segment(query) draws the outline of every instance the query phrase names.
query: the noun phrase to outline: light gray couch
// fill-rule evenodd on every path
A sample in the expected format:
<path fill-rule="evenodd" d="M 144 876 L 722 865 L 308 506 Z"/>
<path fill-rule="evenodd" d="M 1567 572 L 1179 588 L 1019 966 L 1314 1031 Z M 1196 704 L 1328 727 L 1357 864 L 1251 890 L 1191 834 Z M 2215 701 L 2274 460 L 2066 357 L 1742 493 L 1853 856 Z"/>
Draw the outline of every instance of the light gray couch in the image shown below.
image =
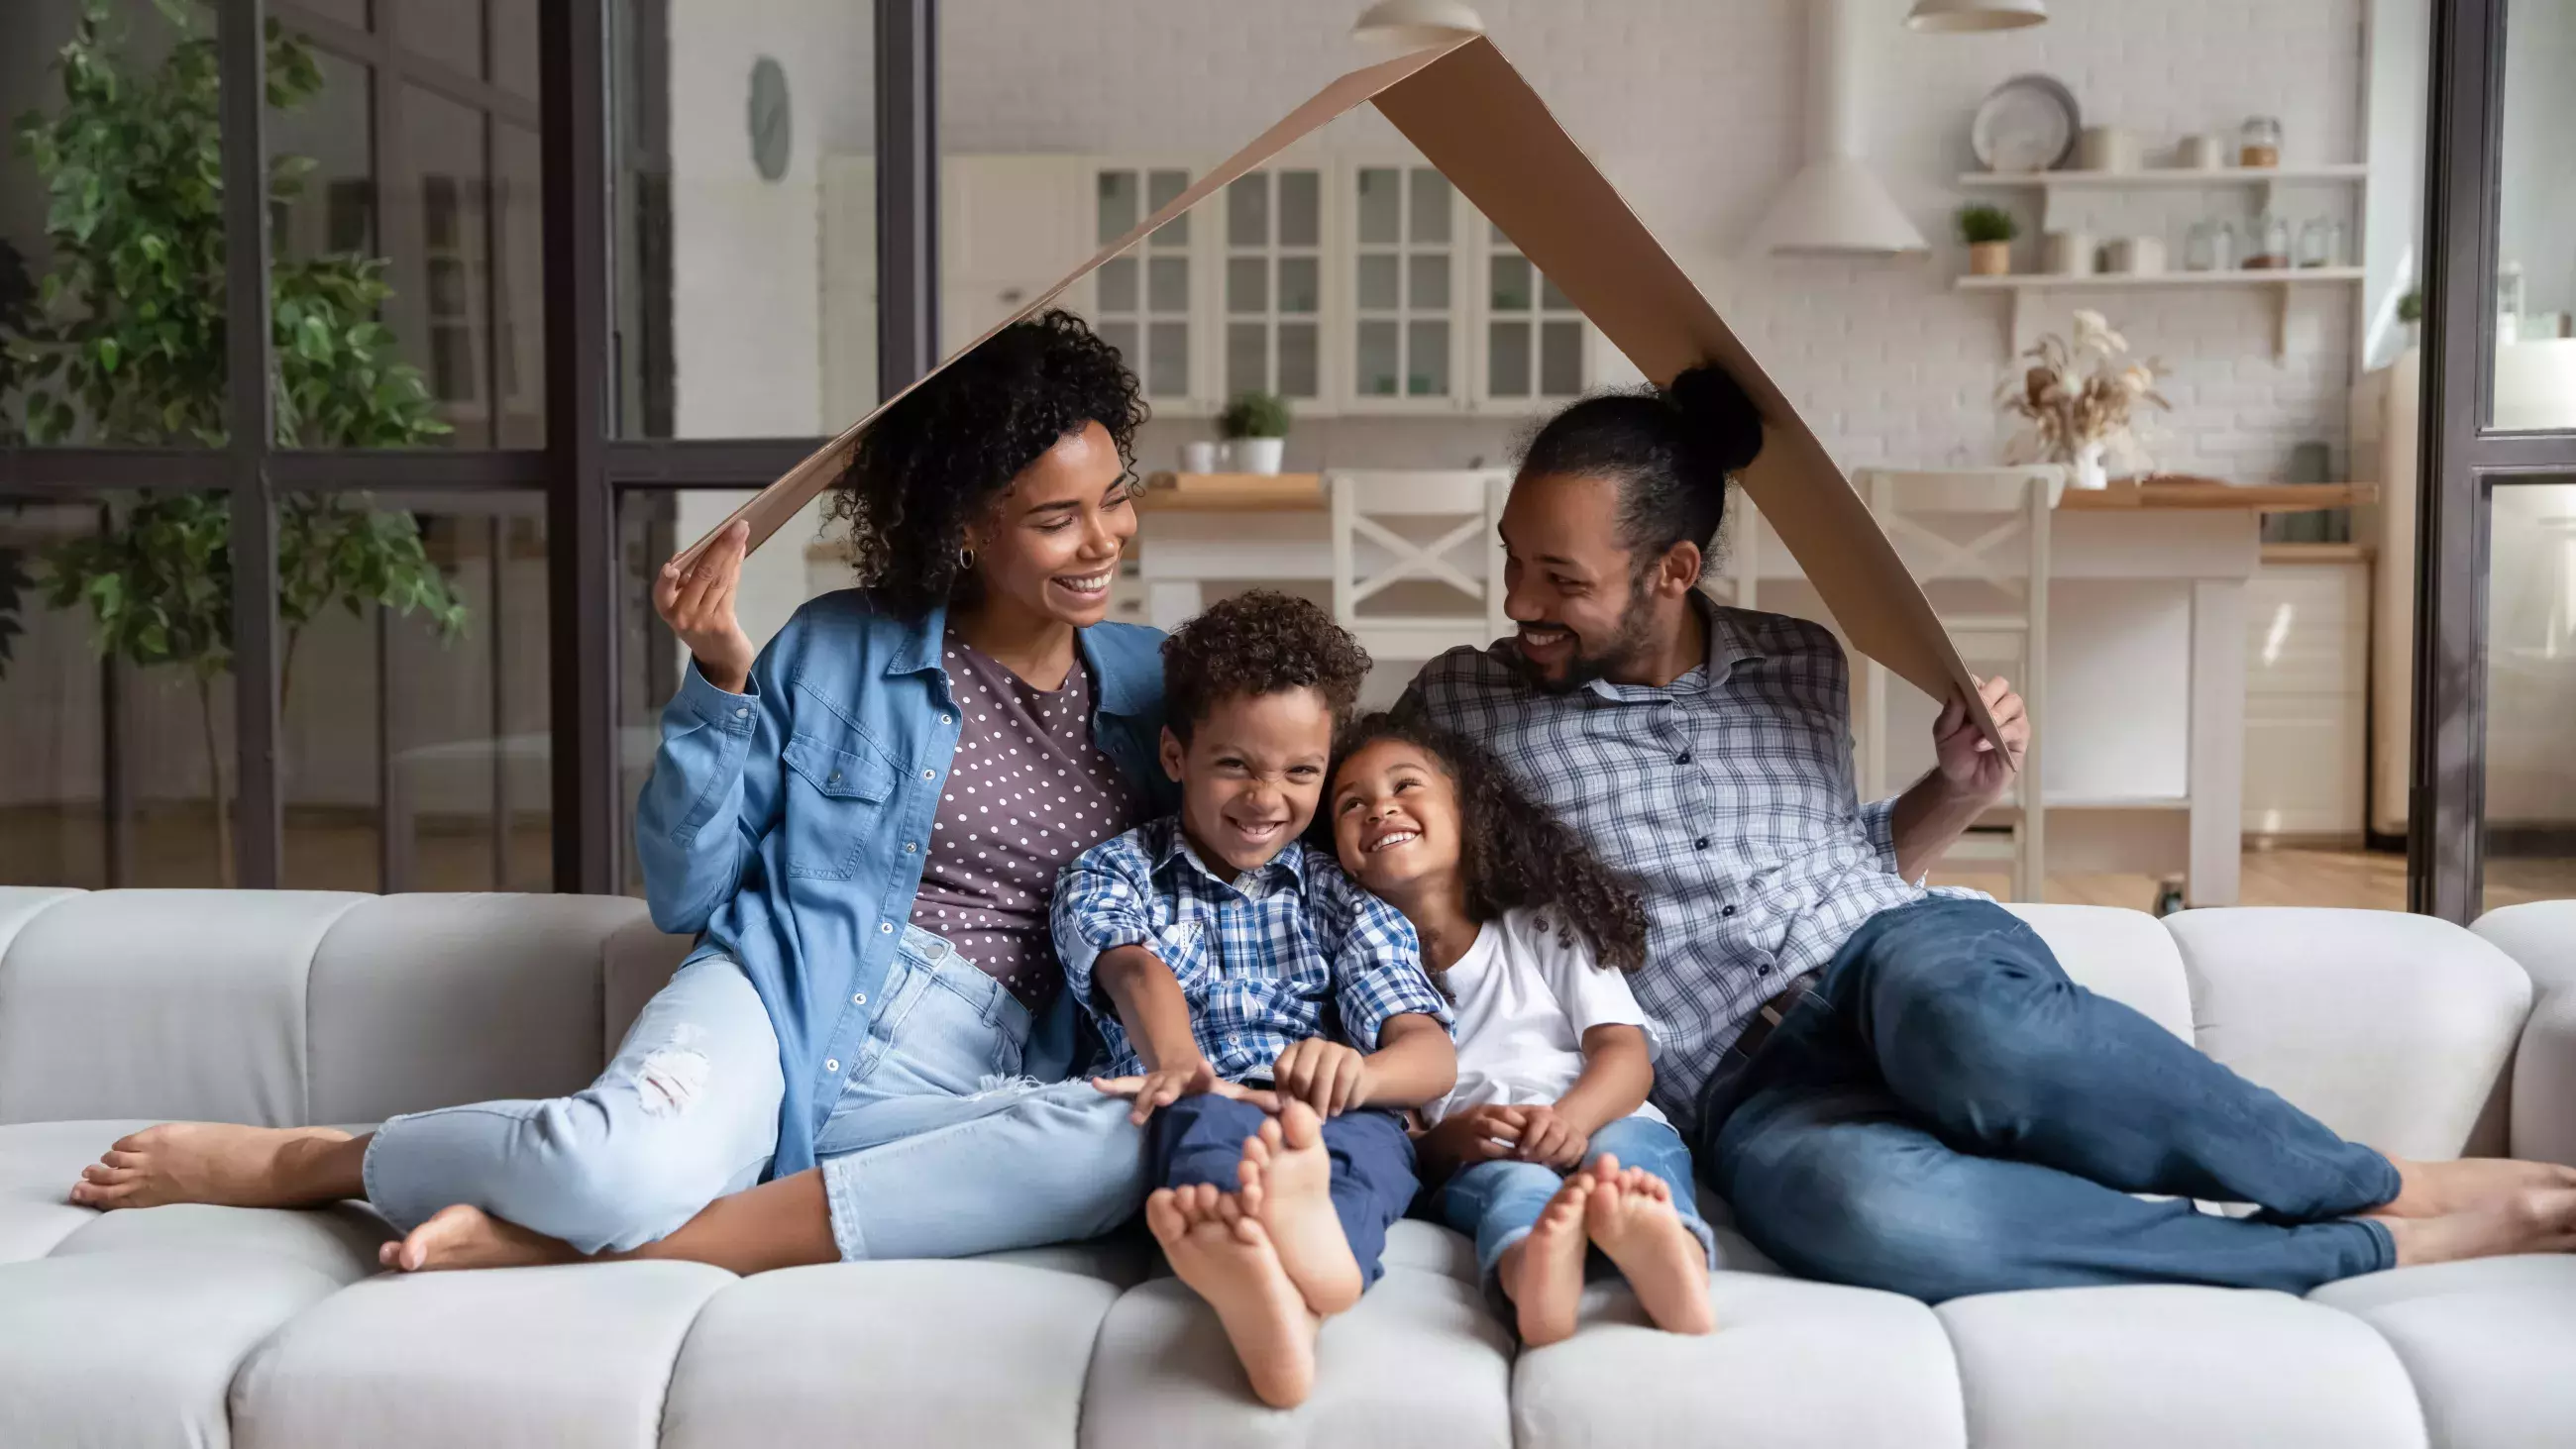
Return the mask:
<path fill-rule="evenodd" d="M 625 899 L 0 890 L 0 1446 L 832 1445 L 1563 1445 L 2066 1446 L 2535 1446 L 2576 1444 L 2576 1257 L 2522 1258 L 2388 1273 L 2296 1297 L 2184 1287 L 2065 1290 L 1923 1304 L 1784 1277 L 1730 1231 L 1714 1286 L 1721 1330 L 1692 1340 L 1646 1330 L 1622 1287 L 1596 1285 L 1571 1341 L 1524 1355 L 1480 1304 L 1462 1241 L 1424 1223 L 1398 1227 L 1385 1280 L 1325 1334 L 1313 1400 L 1284 1415 L 1253 1405 L 1212 1319 L 1134 1237 L 967 1262 L 842 1264 L 741 1279 L 708 1266 L 647 1264 L 391 1278 L 374 1272 L 384 1224 L 359 1206 L 309 1213 L 178 1207 L 100 1215 L 63 1201 L 76 1171 L 123 1131 L 158 1118 L 358 1124 L 417 1107 L 577 1088 L 681 951 Z M 2474 934 L 2421 918 L 2337 911 L 2210 911 L 2170 918 L 2065 906 L 2025 911 L 2075 972 L 2354 1135 L 2410 1156 L 2505 1151 L 2576 1161 L 2576 902 L 2498 912 Z"/>

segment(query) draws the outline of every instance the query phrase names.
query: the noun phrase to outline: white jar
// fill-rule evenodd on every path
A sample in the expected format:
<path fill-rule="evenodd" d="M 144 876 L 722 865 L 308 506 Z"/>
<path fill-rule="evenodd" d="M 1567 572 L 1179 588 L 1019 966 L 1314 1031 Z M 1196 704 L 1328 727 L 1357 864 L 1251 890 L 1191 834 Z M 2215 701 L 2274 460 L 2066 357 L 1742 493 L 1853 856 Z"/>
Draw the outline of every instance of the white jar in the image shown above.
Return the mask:
<path fill-rule="evenodd" d="M 2140 149 L 2137 134 L 2124 126 L 2105 125 L 2086 128 L 2080 133 L 2078 163 L 2082 170 L 2103 172 L 2129 172 L 2138 169 Z"/>
<path fill-rule="evenodd" d="M 2094 239 L 2089 233 L 2078 230 L 2048 232 L 2044 239 L 2044 270 L 2051 274 L 2065 276 L 2084 276 L 2095 274 L 2096 251 Z"/>
<path fill-rule="evenodd" d="M 2183 137 L 2178 149 L 2179 166 L 2186 169 L 2213 170 L 2224 167 L 2228 148 L 2226 138 L 2215 134 L 2204 133 Z"/>
<path fill-rule="evenodd" d="M 2109 245 L 2111 270 L 2116 273 L 2140 275 L 2160 275 L 2166 270 L 2166 249 L 2162 238 L 2153 235 L 2115 239 Z"/>
<path fill-rule="evenodd" d="M 1219 451 L 1217 443 L 1203 440 L 1182 443 L 1180 471 L 1185 474 L 1211 474 L 1218 471 Z"/>

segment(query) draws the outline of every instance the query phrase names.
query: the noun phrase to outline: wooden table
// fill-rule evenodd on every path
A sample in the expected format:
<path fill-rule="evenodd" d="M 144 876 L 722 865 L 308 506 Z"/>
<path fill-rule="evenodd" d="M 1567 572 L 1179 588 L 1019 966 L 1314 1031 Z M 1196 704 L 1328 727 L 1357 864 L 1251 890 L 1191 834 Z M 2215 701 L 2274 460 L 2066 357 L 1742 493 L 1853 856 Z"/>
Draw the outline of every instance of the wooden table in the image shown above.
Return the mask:
<path fill-rule="evenodd" d="M 2107 490 L 2067 490 L 2053 519 L 2049 728 L 2060 745 L 2042 760 L 2055 869 L 2166 872 L 2182 856 L 2191 905 L 2233 904 L 2238 892 L 2248 627 L 2244 588 L 2260 562 L 2260 514 L 2347 506 L 2372 498 L 2372 489 L 2345 485 L 2234 485 L 2197 479 L 2116 482 Z M 1329 518 L 1320 476 L 1312 474 L 1155 476 L 1139 499 L 1138 565 L 1150 621 L 1168 629 L 1201 610 L 1203 581 L 1310 582 L 1331 577 Z M 1822 614 L 1796 561 L 1757 517 L 1729 524 L 1736 543 L 1729 565 L 1737 598 L 1787 612 Z M 1910 692 L 1890 712 L 1891 777 L 1930 766 L 1929 703 Z"/>

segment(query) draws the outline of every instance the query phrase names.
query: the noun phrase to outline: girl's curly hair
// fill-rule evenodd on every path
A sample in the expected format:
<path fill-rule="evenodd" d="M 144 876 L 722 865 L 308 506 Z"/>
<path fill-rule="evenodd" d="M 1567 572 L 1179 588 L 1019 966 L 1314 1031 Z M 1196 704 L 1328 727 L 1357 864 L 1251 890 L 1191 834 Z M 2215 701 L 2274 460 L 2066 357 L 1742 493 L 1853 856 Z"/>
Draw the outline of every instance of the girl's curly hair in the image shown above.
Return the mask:
<path fill-rule="evenodd" d="M 1490 921 L 1515 908 L 1549 908 L 1557 916 L 1560 941 L 1570 944 L 1579 933 L 1602 965 L 1633 973 L 1646 959 L 1648 919 L 1638 896 L 1623 875 L 1599 858 L 1577 832 L 1529 795 L 1490 752 L 1468 738 L 1419 719 L 1378 712 L 1362 719 L 1345 734 L 1336 752 L 1335 775 L 1361 749 L 1381 741 L 1398 741 L 1421 751 L 1451 780 L 1459 805 L 1463 878 L 1471 917 Z M 1315 827 L 1321 847 L 1331 851 L 1331 811 L 1319 809 Z"/>
<path fill-rule="evenodd" d="M 1096 421 L 1107 430 L 1132 474 L 1134 433 L 1148 415 L 1137 381 L 1113 348 L 1070 312 L 1050 310 L 998 332 L 893 405 L 861 437 L 826 510 L 829 520 L 847 523 L 858 580 L 880 606 L 903 618 L 919 618 L 955 597 L 970 579 L 958 565 L 966 529 L 989 510 L 1014 478 L 1062 438 Z"/>

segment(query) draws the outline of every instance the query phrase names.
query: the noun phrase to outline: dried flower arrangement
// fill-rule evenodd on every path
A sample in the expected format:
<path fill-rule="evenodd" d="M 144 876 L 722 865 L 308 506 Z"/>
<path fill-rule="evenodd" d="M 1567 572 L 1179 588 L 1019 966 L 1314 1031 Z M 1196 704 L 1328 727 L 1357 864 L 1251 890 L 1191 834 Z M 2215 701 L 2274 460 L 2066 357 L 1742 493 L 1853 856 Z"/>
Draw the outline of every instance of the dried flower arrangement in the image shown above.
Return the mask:
<path fill-rule="evenodd" d="M 2154 390 L 2161 363 L 2127 361 L 2128 343 L 2099 312 L 2081 308 L 2074 313 L 2074 341 L 2050 333 L 2022 355 L 2033 363 L 1998 395 L 1999 408 L 2028 424 L 2009 446 L 2012 462 L 2049 461 L 2072 463 L 2096 474 L 2089 486 L 2097 486 L 2104 453 L 2115 453 L 2127 464 L 2143 471 L 2148 462 L 2133 413 L 2143 404 L 2166 410 L 2171 405 Z"/>

